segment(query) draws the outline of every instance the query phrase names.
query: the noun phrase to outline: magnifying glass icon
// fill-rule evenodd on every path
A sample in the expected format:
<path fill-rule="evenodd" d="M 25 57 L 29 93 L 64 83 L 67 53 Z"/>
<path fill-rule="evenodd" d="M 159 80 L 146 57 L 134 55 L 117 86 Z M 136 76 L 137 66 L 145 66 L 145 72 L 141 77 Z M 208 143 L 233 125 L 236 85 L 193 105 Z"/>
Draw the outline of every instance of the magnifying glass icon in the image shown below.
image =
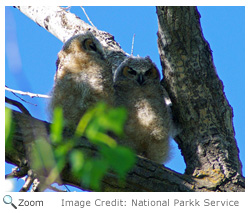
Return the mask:
<path fill-rule="evenodd" d="M 16 210 L 17 208 L 12 202 L 12 197 L 9 195 L 5 195 L 3 199 L 3 202 L 6 204 L 11 204 Z"/>

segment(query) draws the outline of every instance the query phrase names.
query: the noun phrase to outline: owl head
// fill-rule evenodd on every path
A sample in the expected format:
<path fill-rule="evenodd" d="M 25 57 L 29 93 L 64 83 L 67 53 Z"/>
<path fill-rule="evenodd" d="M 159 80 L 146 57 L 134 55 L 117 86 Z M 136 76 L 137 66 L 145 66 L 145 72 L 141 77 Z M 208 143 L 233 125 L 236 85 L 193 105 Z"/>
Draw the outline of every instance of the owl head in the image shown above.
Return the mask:
<path fill-rule="evenodd" d="M 148 84 L 151 82 L 159 82 L 160 80 L 160 74 L 156 66 L 148 56 L 144 58 L 140 57 L 130 57 L 124 60 L 120 65 L 115 72 L 114 77 L 114 82 L 131 81 L 136 85 L 141 86 Z"/>
<path fill-rule="evenodd" d="M 76 63 L 80 62 L 81 63 L 84 58 L 90 60 L 94 59 L 99 60 L 104 60 L 105 58 L 105 54 L 102 46 L 97 38 L 89 31 L 85 32 L 86 33 L 76 35 L 67 40 L 64 44 L 61 51 L 59 52 L 57 61 L 56 62 L 57 69 L 62 60 L 65 63 L 73 60 L 70 58 L 72 58 L 76 59 Z"/>

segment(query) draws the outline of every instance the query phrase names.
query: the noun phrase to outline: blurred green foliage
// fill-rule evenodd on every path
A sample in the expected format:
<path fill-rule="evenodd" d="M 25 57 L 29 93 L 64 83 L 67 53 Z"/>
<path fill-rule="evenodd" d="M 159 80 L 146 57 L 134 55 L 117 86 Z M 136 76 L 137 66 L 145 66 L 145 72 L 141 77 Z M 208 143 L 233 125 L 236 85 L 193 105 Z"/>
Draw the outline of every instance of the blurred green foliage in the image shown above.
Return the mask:
<path fill-rule="evenodd" d="M 14 127 L 14 123 L 12 121 L 12 113 L 11 109 L 10 109 L 6 107 L 5 108 L 5 145 L 6 149 L 11 149 L 11 143 L 13 135 Z"/>
<path fill-rule="evenodd" d="M 55 166 L 55 160 L 53 151 L 51 146 L 44 138 L 40 138 L 36 140 L 34 144 L 32 144 L 31 158 L 32 160 L 30 163 L 31 168 L 35 170 L 36 172 L 37 173 L 42 174 L 46 176 L 48 176 Z"/>
<path fill-rule="evenodd" d="M 127 174 L 135 163 L 136 159 L 135 154 L 131 149 L 118 145 L 115 139 L 109 135 L 112 135 L 118 138 L 123 137 L 124 133 L 124 125 L 127 118 L 127 111 L 123 108 L 112 108 L 103 103 L 99 103 L 99 104 L 85 113 L 81 119 L 74 133 L 73 137 L 69 138 L 64 138 L 63 136 L 64 124 L 63 113 L 62 109 L 58 108 L 55 109 L 51 126 L 50 138 L 39 138 L 31 144 L 31 151 L 30 155 L 31 159 L 30 166 L 37 174 L 42 174 L 47 176 L 46 184 L 50 184 L 56 181 L 56 180 L 68 161 L 69 162 L 73 173 L 80 178 L 83 186 L 96 191 L 101 190 L 101 180 L 109 170 L 118 175 L 118 179 L 122 184 L 125 179 Z M 11 145 L 14 127 L 12 120 L 11 110 L 5 107 L 5 139 L 6 149 L 14 148 Z M 77 149 L 77 143 L 83 136 L 87 138 L 89 142 L 97 147 L 98 153 L 93 156 L 85 152 L 81 149 Z"/>
<path fill-rule="evenodd" d="M 136 160 L 134 152 L 128 148 L 118 145 L 116 141 L 108 133 L 112 133 L 118 137 L 122 137 L 124 124 L 127 118 L 127 111 L 123 108 L 111 108 L 103 103 L 99 103 L 97 106 L 87 111 L 81 119 L 72 138 L 70 139 L 64 139 L 62 136 L 63 126 L 63 114 L 61 109 L 55 109 L 53 120 L 51 127 L 51 142 L 57 146 L 54 153 L 58 168 L 60 172 L 68 160 L 68 158 L 71 165 L 72 171 L 76 176 L 80 177 L 84 186 L 97 191 L 101 190 L 101 181 L 105 174 L 110 170 L 117 174 L 120 181 L 124 180 L 128 172 L 133 166 Z M 97 147 L 99 153 L 95 157 L 91 157 L 83 151 L 74 149 L 77 141 L 81 136 L 84 136 Z"/>

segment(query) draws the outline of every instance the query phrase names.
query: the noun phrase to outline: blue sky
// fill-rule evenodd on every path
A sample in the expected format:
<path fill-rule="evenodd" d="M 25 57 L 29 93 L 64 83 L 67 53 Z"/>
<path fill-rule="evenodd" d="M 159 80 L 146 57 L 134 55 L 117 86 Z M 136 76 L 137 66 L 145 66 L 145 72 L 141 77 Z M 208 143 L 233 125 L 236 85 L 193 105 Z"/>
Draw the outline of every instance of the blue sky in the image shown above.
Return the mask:
<path fill-rule="evenodd" d="M 224 85 L 224 90 L 227 98 L 234 111 L 234 123 L 236 138 L 240 152 L 240 156 L 243 166 L 243 173 L 245 176 L 245 7 L 198 7 L 201 17 L 201 23 L 204 36 L 209 43 L 213 53 L 214 62 L 218 74 Z M 6 40 L 5 45 L 6 54 L 5 61 L 5 84 L 9 87 L 13 89 L 42 94 L 49 94 L 53 84 L 53 79 L 56 68 L 55 63 L 57 58 L 57 54 L 60 50 L 62 46 L 62 42 L 32 21 L 13 7 L 6 7 L 5 13 L 5 36 Z M 146 56 L 149 55 L 161 71 L 161 67 L 157 47 L 157 20 L 155 7 L 84 7 L 94 25 L 100 30 L 106 31 L 114 35 L 115 39 L 127 53 L 131 53 L 131 48 L 132 38 L 135 33 L 134 55 Z M 34 117 L 44 120 L 48 120 L 46 107 L 47 103 L 47 99 L 35 98 L 32 99 L 27 96 L 22 96 L 22 98 L 31 103 L 23 103 Z M 175 142 L 173 142 L 173 158 L 166 166 L 178 172 L 183 173 L 185 168 L 184 162 Z M 83 20 L 87 22 L 85 15 L 80 7 L 71 7 L 70 11 L 78 16 Z M 20 101 L 9 92 L 6 92 L 7 97 Z M 7 164 L 6 169 L 7 173 L 11 171 L 11 167 Z M 23 183 L 20 179 L 17 189 Z"/>

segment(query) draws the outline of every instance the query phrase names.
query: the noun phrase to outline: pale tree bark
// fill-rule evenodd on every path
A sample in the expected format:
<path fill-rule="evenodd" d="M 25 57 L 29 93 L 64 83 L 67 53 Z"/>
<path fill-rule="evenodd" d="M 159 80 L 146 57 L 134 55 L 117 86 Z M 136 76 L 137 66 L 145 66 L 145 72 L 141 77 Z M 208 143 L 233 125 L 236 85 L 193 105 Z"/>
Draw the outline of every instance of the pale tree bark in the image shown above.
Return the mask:
<path fill-rule="evenodd" d="M 158 34 L 158 44 L 164 77 L 163 84 L 170 96 L 173 104 L 173 114 L 181 131 L 175 139 L 178 144 L 186 163 L 186 174 L 180 174 L 163 166 L 139 157 L 136 166 L 129 172 L 125 184 L 118 183 L 116 176 L 109 172 L 103 180 L 102 191 L 245 191 L 245 181 L 241 173 L 241 163 L 239 159 L 232 121 L 232 110 L 223 92 L 223 86 L 215 70 L 209 45 L 203 37 L 199 20 L 200 16 L 196 7 L 157 7 L 157 11 L 159 27 Z M 73 35 L 89 30 L 95 34 L 105 48 L 114 70 L 127 55 L 110 34 L 99 30 L 87 24 L 74 15 L 59 7 L 16 7 L 23 13 L 64 42 Z M 20 113 L 13 112 L 13 120 L 16 125 L 13 139 L 14 151 L 6 153 L 6 161 L 21 167 L 23 171 L 28 171 L 26 154 L 27 141 L 32 143 L 39 134 L 48 137 L 50 124 Z M 80 180 L 72 175 L 67 165 L 60 175 L 59 184 L 69 184 L 84 189 L 80 184 Z M 94 148 L 83 139 L 76 148 L 96 152 Z"/>
<path fill-rule="evenodd" d="M 102 31 L 86 23 L 74 14 L 69 12 L 61 7 L 49 7 L 51 6 L 43 7 L 38 7 L 28 6 L 30 7 L 22 6 L 17 6 L 17 8 L 24 14 L 40 26 L 46 29 L 50 33 L 59 39 L 63 43 L 71 37 L 77 34 L 83 33 L 88 30 L 92 32 L 102 44 L 104 48 L 109 61 L 112 63 L 113 72 L 119 64 L 124 60 L 127 54 L 121 48 L 119 44 L 115 41 L 113 36 L 107 32 Z"/>

